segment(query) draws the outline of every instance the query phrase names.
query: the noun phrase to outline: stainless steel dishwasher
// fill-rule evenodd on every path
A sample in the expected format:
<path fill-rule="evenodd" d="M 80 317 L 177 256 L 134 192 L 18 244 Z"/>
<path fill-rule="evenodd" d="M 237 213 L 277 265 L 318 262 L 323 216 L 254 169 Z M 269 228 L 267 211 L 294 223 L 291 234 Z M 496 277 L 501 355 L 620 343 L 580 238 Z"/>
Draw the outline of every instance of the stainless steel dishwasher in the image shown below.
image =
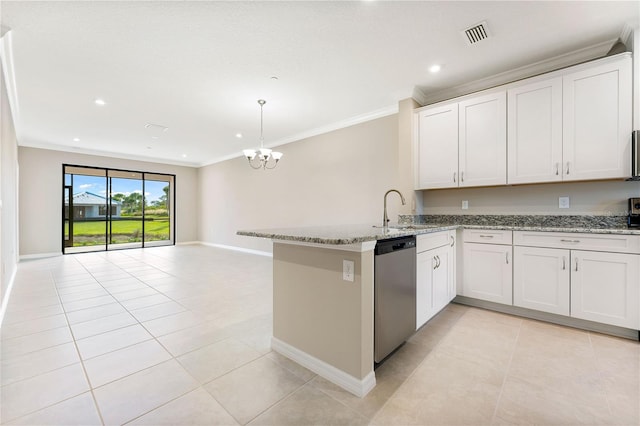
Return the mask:
<path fill-rule="evenodd" d="M 375 248 L 374 271 L 374 359 L 378 364 L 415 332 L 416 320 L 416 243 L 415 236 L 378 240 Z"/>

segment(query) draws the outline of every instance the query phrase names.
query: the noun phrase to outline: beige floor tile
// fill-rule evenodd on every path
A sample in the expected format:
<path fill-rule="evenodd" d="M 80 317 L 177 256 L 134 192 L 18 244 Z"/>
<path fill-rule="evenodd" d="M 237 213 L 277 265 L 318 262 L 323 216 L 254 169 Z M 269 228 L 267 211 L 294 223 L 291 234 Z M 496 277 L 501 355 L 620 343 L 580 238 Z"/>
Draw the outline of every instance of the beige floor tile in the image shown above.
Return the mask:
<path fill-rule="evenodd" d="M 127 312 L 117 314 L 108 316 L 93 320 L 70 325 L 75 339 L 81 339 L 128 326 L 138 323 L 137 322 L 134 317 Z"/>
<path fill-rule="evenodd" d="M 270 359 L 262 357 L 234 370 L 227 374 L 207 384 L 204 388 L 241 424 L 245 424 L 274 404 L 279 401 L 304 384 L 302 380 Z"/>
<path fill-rule="evenodd" d="M 98 413 L 91 392 L 87 392 L 20 418 L 8 423 L 10 425 L 23 425 L 27 426 L 42 425 L 52 425 L 78 426 L 103 425 Z"/>
<path fill-rule="evenodd" d="M 73 341 L 73 338 L 69 328 L 64 326 L 16 338 L 3 340 L 0 346 L 1 356 L 3 360 L 8 360 L 15 357 L 50 347 Z"/>
<path fill-rule="evenodd" d="M 505 383 L 501 398 L 496 410 L 496 424 L 502 424 L 555 425 L 596 425 L 615 424 L 614 419 L 609 409 L 606 398 L 601 394 L 599 399 L 594 397 L 591 404 L 583 404 L 577 396 L 555 392 L 554 389 L 540 387 L 516 378 L 508 377 Z M 582 392 L 589 392 L 592 390 L 587 387 Z"/>
<path fill-rule="evenodd" d="M 89 299 L 98 297 L 107 296 L 110 294 L 103 288 L 96 288 L 98 289 L 93 289 L 85 291 L 79 292 L 75 292 L 68 294 L 60 295 L 60 300 L 61 298 L 62 303 L 67 304 L 71 302 Z"/>
<path fill-rule="evenodd" d="M 359 413 L 367 419 L 372 419 L 374 416 L 384 405 L 404 382 L 403 377 L 388 375 L 381 377 L 381 374 L 376 373 L 377 384 L 365 397 L 361 398 L 356 396 L 321 377 L 317 375 L 310 383 L 310 385 L 320 390 L 324 393 L 335 399 Z"/>
<path fill-rule="evenodd" d="M 184 329 L 168 334 L 159 337 L 158 339 L 165 348 L 176 357 L 231 337 L 231 332 L 220 328 L 210 322 L 204 322 L 195 326 Z"/>
<path fill-rule="evenodd" d="M 223 426 L 238 426 L 238 424 L 228 412 L 208 393 L 203 388 L 199 388 L 160 407 L 132 421 L 129 425 L 189 425 L 198 426 L 202 425 Z"/>
<path fill-rule="evenodd" d="M 189 311 L 185 311 L 165 316 L 152 320 L 143 322 L 142 325 L 153 335 L 157 337 L 165 335 L 177 331 L 194 326 L 203 322 L 203 318 Z"/>
<path fill-rule="evenodd" d="M 126 309 L 118 303 L 112 303 L 110 304 L 76 311 L 67 313 L 69 324 L 78 324 L 78 323 L 90 321 L 126 312 Z"/>
<path fill-rule="evenodd" d="M 262 355 L 247 345 L 233 338 L 229 338 L 204 347 L 176 358 L 202 385 L 229 372 L 230 371 L 255 359 L 259 358 Z"/>
<path fill-rule="evenodd" d="M 95 389 L 94 394 L 106 425 L 117 425 L 125 423 L 167 403 L 197 388 L 198 384 L 175 360 L 171 360 Z"/>
<path fill-rule="evenodd" d="M 58 293 L 61 297 L 77 293 L 84 293 L 89 291 L 100 290 L 104 290 L 104 287 L 97 282 L 93 281 L 93 282 L 75 286 L 69 287 L 61 287 L 57 286 Z"/>
<path fill-rule="evenodd" d="M 65 313 L 60 303 L 56 303 L 56 304 L 44 307 L 21 310 L 7 310 L 4 318 L 2 322 L 2 326 L 8 326 L 12 324 L 57 315 Z"/>
<path fill-rule="evenodd" d="M 64 314 L 55 315 L 16 323 L 5 326 L 4 323 L 1 330 L 2 340 L 7 339 L 24 336 L 68 325 Z"/>
<path fill-rule="evenodd" d="M 82 366 L 78 363 L 2 387 L 0 410 L 0 418 L 5 422 L 31 413 L 90 390 L 86 380 Z"/>
<path fill-rule="evenodd" d="M 3 358 L 1 364 L 1 384 L 3 386 L 32 377 L 73 364 L 78 363 L 80 360 L 74 343 L 71 342 L 60 345 L 51 347 L 17 357 L 6 359 Z"/>
<path fill-rule="evenodd" d="M 147 307 L 163 303 L 171 302 L 171 299 L 164 295 L 160 294 L 153 295 L 142 297 L 121 302 L 126 309 L 130 311 Z"/>
<path fill-rule="evenodd" d="M 76 342 L 81 358 L 85 360 L 136 344 L 153 338 L 139 323 L 126 327 L 78 340 Z"/>
<path fill-rule="evenodd" d="M 356 412 L 311 386 L 307 384 L 279 403 L 275 405 L 248 424 L 253 426 L 262 425 L 296 426 L 313 425 L 367 425 L 367 419 Z"/>
<path fill-rule="evenodd" d="M 156 290 L 146 286 L 144 288 L 140 288 L 131 290 L 125 292 L 113 293 L 114 298 L 115 298 L 119 301 L 123 301 L 135 299 L 137 298 L 150 296 L 154 295 L 159 294 Z"/>
<path fill-rule="evenodd" d="M 434 351 L 428 355 L 410 378 L 402 385 L 373 419 L 373 424 L 398 424 L 395 419 L 399 414 L 398 409 L 407 410 L 399 419 L 410 424 L 440 424 L 445 425 L 464 424 L 490 424 L 505 376 L 503 371 L 486 367 L 479 368 L 480 364 L 463 359 L 452 357 L 449 353 L 442 351 Z"/>
<path fill-rule="evenodd" d="M 101 306 L 117 302 L 111 295 L 106 295 L 104 296 L 100 296 L 87 299 L 74 301 L 70 302 L 63 302 L 63 306 L 66 312 L 71 312 L 88 308 Z"/>
<path fill-rule="evenodd" d="M 312 380 L 316 375 L 315 373 L 308 369 L 295 362 L 284 356 L 272 351 L 265 356 L 270 359 L 289 371 L 301 379 L 305 382 Z"/>
<path fill-rule="evenodd" d="M 149 340 L 90 359 L 84 362 L 85 368 L 90 382 L 93 388 L 98 387 L 110 382 L 171 359 L 171 355 L 155 340 Z"/>
<path fill-rule="evenodd" d="M 134 310 L 130 311 L 131 313 L 138 321 L 143 322 L 178 313 L 183 312 L 186 310 L 183 306 L 173 301 L 163 303 L 144 308 Z"/>

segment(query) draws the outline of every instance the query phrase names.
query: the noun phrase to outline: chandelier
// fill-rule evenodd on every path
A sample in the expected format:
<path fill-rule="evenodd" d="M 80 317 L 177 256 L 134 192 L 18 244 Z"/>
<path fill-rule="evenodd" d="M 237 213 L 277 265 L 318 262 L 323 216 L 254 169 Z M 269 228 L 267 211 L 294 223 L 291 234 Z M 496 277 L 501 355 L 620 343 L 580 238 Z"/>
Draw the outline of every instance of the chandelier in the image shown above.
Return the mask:
<path fill-rule="evenodd" d="M 266 101 L 261 99 L 257 101 L 260 106 L 260 150 L 246 149 L 242 151 L 248 160 L 250 166 L 254 169 L 271 169 L 275 168 L 278 162 L 282 157 L 284 153 L 273 151 L 268 148 L 264 148 L 263 129 L 263 107 Z"/>

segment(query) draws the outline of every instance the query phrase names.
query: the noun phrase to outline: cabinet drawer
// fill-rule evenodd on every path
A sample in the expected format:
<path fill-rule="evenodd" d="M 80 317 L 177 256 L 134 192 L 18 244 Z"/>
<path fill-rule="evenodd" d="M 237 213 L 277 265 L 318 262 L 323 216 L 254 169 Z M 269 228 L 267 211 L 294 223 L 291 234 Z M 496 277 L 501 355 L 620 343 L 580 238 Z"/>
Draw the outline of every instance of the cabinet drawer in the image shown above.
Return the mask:
<path fill-rule="evenodd" d="M 452 244 L 449 231 L 440 231 L 442 232 L 437 232 L 425 234 L 418 234 L 416 237 L 416 241 L 417 253 Z"/>
<path fill-rule="evenodd" d="M 512 231 L 502 230 L 494 230 L 472 229 L 464 229 L 463 234 L 463 242 L 480 243 L 501 244 L 512 245 Z"/>
<path fill-rule="evenodd" d="M 542 247 L 572 249 L 625 253 L 640 254 L 640 236 L 632 235 L 571 233 L 514 231 L 514 245 L 538 247 Z"/>

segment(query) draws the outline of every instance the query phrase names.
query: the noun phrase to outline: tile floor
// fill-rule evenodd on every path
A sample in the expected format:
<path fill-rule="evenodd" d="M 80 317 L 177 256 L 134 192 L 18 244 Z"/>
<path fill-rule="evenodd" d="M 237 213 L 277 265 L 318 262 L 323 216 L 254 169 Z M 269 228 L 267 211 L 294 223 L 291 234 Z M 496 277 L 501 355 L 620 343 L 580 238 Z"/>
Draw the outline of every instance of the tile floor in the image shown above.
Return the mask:
<path fill-rule="evenodd" d="M 640 425 L 640 345 L 635 342 L 452 304 L 426 325 L 376 372 L 378 384 L 366 398 L 359 399 L 270 350 L 271 318 L 271 259 L 201 246 L 178 246 L 72 255 L 21 262 L 1 333 L 1 424 L 40 424 L 255 425 L 490 425 L 515 424 L 560 425 Z"/>

